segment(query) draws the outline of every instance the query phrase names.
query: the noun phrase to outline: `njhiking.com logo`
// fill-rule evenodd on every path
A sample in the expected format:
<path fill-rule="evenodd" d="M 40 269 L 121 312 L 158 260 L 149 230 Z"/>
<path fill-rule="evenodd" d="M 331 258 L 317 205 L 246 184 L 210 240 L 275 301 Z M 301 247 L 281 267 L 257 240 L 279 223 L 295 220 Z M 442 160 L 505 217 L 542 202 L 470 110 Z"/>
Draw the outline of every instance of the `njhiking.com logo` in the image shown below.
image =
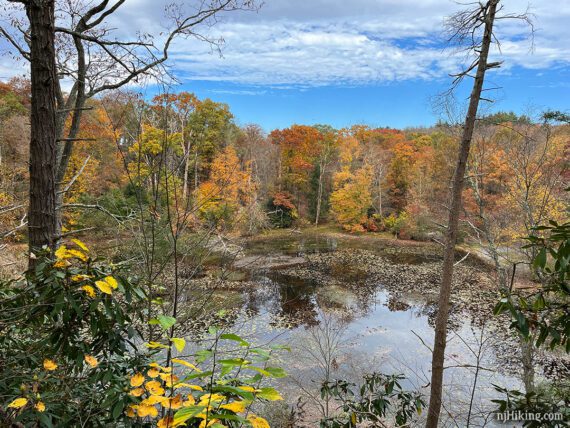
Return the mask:
<path fill-rule="evenodd" d="M 498 422 L 521 421 L 521 422 L 528 421 L 544 422 L 555 421 L 563 421 L 563 414 L 559 413 L 544 413 L 526 412 L 518 410 L 519 411 L 510 411 L 500 412 L 496 413 L 496 418 Z"/>

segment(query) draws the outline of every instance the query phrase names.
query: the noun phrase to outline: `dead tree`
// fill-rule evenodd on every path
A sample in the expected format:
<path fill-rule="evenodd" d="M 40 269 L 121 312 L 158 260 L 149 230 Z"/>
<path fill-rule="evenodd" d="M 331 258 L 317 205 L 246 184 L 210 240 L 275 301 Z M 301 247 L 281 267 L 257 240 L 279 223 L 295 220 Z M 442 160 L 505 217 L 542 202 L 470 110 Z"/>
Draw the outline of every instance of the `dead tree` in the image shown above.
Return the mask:
<path fill-rule="evenodd" d="M 54 0 L 58 20 L 52 28 L 55 32 L 57 69 L 59 79 L 56 79 L 55 96 L 57 103 L 56 134 L 57 146 L 55 166 L 56 199 L 55 206 L 56 225 L 54 235 L 58 239 L 61 235 L 63 201 L 66 187 L 64 181 L 75 143 L 78 139 L 82 117 L 88 100 L 107 91 L 119 89 L 146 76 L 158 79 L 168 73 L 164 66 L 169 57 L 169 52 L 174 41 L 178 38 L 195 38 L 210 44 L 219 50 L 219 40 L 213 39 L 200 32 L 200 28 L 213 26 L 222 12 L 256 9 L 256 0 L 229 0 L 187 1 L 180 5 L 173 4 L 166 7 L 165 14 L 172 27 L 159 35 L 141 32 L 131 40 L 120 40 L 115 35 L 115 29 L 107 25 L 111 17 L 125 4 L 127 0 L 100 0 L 96 2 L 85 0 Z M 0 35 L 13 46 L 15 55 L 31 62 L 38 60 L 31 55 L 31 23 L 22 18 L 19 10 L 7 11 L 12 24 L 10 28 L 0 27 Z M 69 92 L 65 94 L 59 82 L 64 79 L 71 80 L 73 84 Z M 33 4 L 48 3 L 41 0 L 7 0 L 12 3 Z M 52 205 L 42 205 L 47 216 L 52 216 Z"/>
<path fill-rule="evenodd" d="M 452 40 L 463 43 L 469 40 L 469 51 L 474 53 L 476 58 L 467 69 L 455 76 L 454 85 L 458 84 L 464 77 L 469 76 L 472 71 L 476 70 L 474 81 L 464 125 L 455 171 L 452 183 L 450 208 L 446 233 L 442 275 L 435 329 L 435 335 L 432 359 L 432 367 L 430 400 L 426 424 L 426 428 L 436 428 L 438 424 L 442 402 L 443 374 L 451 291 L 454 266 L 455 247 L 457 240 L 458 223 L 461 211 L 464 177 L 479 105 L 486 71 L 501 66 L 496 62 L 492 63 L 488 62 L 490 47 L 494 39 L 493 30 L 497 9 L 500 0 L 489 0 L 484 3 L 480 3 L 473 9 L 460 12 L 452 17 L 449 23 L 452 30 Z M 478 40 L 481 30 L 483 32 L 482 39 Z"/>

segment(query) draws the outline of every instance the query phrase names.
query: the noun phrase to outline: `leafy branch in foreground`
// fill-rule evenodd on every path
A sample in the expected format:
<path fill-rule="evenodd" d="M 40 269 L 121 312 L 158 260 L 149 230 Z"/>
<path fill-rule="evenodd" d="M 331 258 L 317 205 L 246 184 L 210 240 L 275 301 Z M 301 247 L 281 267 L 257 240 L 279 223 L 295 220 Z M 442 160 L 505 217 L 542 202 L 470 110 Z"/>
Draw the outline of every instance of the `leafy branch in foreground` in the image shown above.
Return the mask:
<path fill-rule="evenodd" d="M 385 426 L 384 422 L 391 417 L 394 422 L 387 425 L 403 426 L 412 421 L 415 415 L 420 415 L 425 403 L 420 393 L 404 391 L 399 383 L 405 378 L 401 375 L 388 375 L 373 373 L 364 376 L 364 382 L 361 386 L 342 380 L 337 380 L 333 382 L 326 382 L 322 385 L 321 392 L 322 397 L 329 395 L 337 399 L 342 403 L 341 408 L 342 414 L 331 418 L 323 419 L 320 424 L 320 428 L 354 428 L 363 423 L 371 423 L 375 426 Z"/>
<path fill-rule="evenodd" d="M 559 224 L 551 220 L 548 226 L 539 226 L 534 230 L 542 236 L 534 235 L 527 238 L 530 243 L 525 247 L 534 251 L 536 255 L 533 261 L 532 268 L 540 282 L 540 286 L 535 291 L 525 294 L 506 292 L 502 299 L 495 307 L 495 314 L 499 314 L 509 311 L 513 321 L 511 326 L 520 332 L 527 340 L 531 338 L 533 331 L 539 332 L 536 336 L 536 346 L 540 347 L 549 339 L 549 348 L 561 347 L 568 353 L 570 349 L 570 290 L 569 280 L 570 276 L 570 222 Z"/>

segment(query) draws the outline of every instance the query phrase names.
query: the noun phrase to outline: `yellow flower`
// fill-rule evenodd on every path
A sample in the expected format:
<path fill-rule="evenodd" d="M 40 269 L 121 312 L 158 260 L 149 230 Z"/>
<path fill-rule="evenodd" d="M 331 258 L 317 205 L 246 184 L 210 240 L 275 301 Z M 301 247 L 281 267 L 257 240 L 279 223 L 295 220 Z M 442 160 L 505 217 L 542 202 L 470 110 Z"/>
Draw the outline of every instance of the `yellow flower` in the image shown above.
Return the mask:
<path fill-rule="evenodd" d="M 80 288 L 84 291 L 85 291 L 88 296 L 92 298 L 96 297 L 95 289 L 91 286 L 89 285 L 85 285 Z"/>
<path fill-rule="evenodd" d="M 130 395 L 137 397 L 139 397 L 143 395 L 144 393 L 144 389 L 139 387 L 130 391 Z"/>
<path fill-rule="evenodd" d="M 66 258 L 67 254 L 67 249 L 65 245 L 61 245 L 54 253 L 57 259 L 60 260 Z"/>
<path fill-rule="evenodd" d="M 151 368 L 151 369 L 147 371 L 147 375 L 151 378 L 155 378 L 161 373 L 155 368 Z"/>
<path fill-rule="evenodd" d="M 90 355 L 85 355 L 84 358 L 85 361 L 93 368 L 97 367 L 98 363 L 97 359 L 94 357 Z"/>
<path fill-rule="evenodd" d="M 136 417 L 135 411 L 138 406 L 129 405 L 126 411 L 126 413 L 127 417 L 132 418 Z"/>
<path fill-rule="evenodd" d="M 89 258 L 88 256 L 81 251 L 73 249 L 67 249 L 65 258 L 75 257 L 83 261 L 87 261 Z"/>
<path fill-rule="evenodd" d="M 44 412 L 46 407 L 45 408 L 45 404 L 42 402 L 40 401 L 36 403 L 34 407 L 39 412 Z"/>
<path fill-rule="evenodd" d="M 84 251 L 87 252 L 89 252 L 89 250 L 87 246 L 81 241 L 77 239 L 72 239 L 72 242 Z"/>
<path fill-rule="evenodd" d="M 170 428 L 174 427 L 173 422 L 173 418 L 169 417 L 171 416 L 166 416 L 158 421 L 157 424 L 157 428 Z"/>
<path fill-rule="evenodd" d="M 154 405 L 159 403 L 163 403 L 164 401 L 168 400 L 168 397 L 165 397 L 157 395 L 151 395 L 151 396 L 147 398 L 140 403 L 142 405 Z"/>
<path fill-rule="evenodd" d="M 162 402 L 163 407 L 174 410 L 180 409 L 183 405 L 183 401 L 181 395 L 179 394 L 174 397 L 172 399 L 172 397 L 167 399 Z"/>
<path fill-rule="evenodd" d="M 163 395 L 165 391 L 162 387 L 161 383 L 157 381 L 150 381 L 145 384 L 145 386 L 146 390 L 152 395 Z"/>
<path fill-rule="evenodd" d="M 263 418 L 253 414 L 249 414 L 251 415 L 248 415 L 247 419 L 251 424 L 253 428 L 270 428 L 270 426 L 266 419 Z"/>
<path fill-rule="evenodd" d="M 18 409 L 24 407 L 28 402 L 28 400 L 27 399 L 22 397 L 23 398 L 18 398 L 12 401 L 7 407 L 10 408 L 14 408 Z"/>
<path fill-rule="evenodd" d="M 194 405 L 195 404 L 195 400 L 193 396 L 192 395 L 188 395 L 186 401 L 185 401 L 182 403 L 183 407 L 189 407 Z"/>
<path fill-rule="evenodd" d="M 112 289 L 110 285 L 107 282 L 103 281 L 96 281 L 95 284 L 99 289 L 103 293 L 111 295 L 112 293 Z"/>
<path fill-rule="evenodd" d="M 221 405 L 220 407 L 221 409 L 225 409 L 231 411 L 235 413 L 239 413 L 244 412 L 247 404 L 245 401 L 234 401 L 234 402 L 226 404 Z"/>
<path fill-rule="evenodd" d="M 57 369 L 58 365 L 53 361 L 49 359 L 44 359 L 43 364 L 43 368 L 48 371 L 53 371 Z"/>
<path fill-rule="evenodd" d="M 130 381 L 130 385 L 133 387 L 138 387 L 142 385 L 145 379 L 144 375 L 140 374 L 142 373 L 138 373 L 131 377 Z"/>
<path fill-rule="evenodd" d="M 55 262 L 53 266 L 53 267 L 58 268 L 64 268 L 71 265 L 72 264 L 65 260 L 60 260 L 56 262 Z"/>
<path fill-rule="evenodd" d="M 111 276 L 108 276 L 104 278 L 105 283 L 106 282 L 114 289 L 116 289 L 118 287 L 118 283 L 116 279 L 115 278 Z"/>
<path fill-rule="evenodd" d="M 158 416 L 158 411 L 155 406 L 143 405 L 139 405 L 137 409 L 137 413 L 139 417 L 146 417 L 148 416 L 153 418 Z"/>
<path fill-rule="evenodd" d="M 78 275 L 73 275 L 71 278 L 71 280 L 75 282 L 80 282 L 89 279 L 90 277 L 89 275 L 81 274 L 76 274 Z"/>
<path fill-rule="evenodd" d="M 164 380 L 167 387 L 173 387 L 175 383 L 179 381 L 179 377 L 173 374 L 167 373 L 169 374 L 160 374 L 161 379 Z"/>

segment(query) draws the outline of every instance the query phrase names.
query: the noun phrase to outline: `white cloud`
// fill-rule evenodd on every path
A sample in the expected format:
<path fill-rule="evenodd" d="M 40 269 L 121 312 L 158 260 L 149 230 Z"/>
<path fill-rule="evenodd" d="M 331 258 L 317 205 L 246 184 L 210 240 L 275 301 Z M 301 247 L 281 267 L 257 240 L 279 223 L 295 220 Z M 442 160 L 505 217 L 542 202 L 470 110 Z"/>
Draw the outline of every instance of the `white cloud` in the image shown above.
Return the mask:
<path fill-rule="evenodd" d="M 202 28 L 212 38 L 224 37 L 223 59 L 205 43 L 196 39 L 178 40 L 173 46 L 171 64 L 180 80 L 200 80 L 221 81 L 267 87 L 277 86 L 300 87 L 324 85 L 381 83 L 414 79 L 437 79 L 457 70 L 462 58 L 442 49 L 443 18 L 461 7 L 453 1 L 427 0 L 268 0 L 258 13 L 234 12 L 225 15 L 216 26 Z M 570 14 L 570 2 L 563 2 L 555 7 L 548 2 L 535 0 L 539 4 L 530 10 L 536 15 L 536 30 L 533 53 L 528 38 L 528 29 L 519 22 L 498 21 L 498 33 L 502 41 L 502 58 L 507 72 L 516 66 L 534 69 L 545 69 L 559 65 L 570 66 L 570 48 L 565 42 Z M 141 30 L 157 34 L 167 28 L 168 21 L 163 18 L 164 6 L 171 0 L 128 0 L 111 23 L 121 37 Z M 526 0 L 504 0 L 505 12 L 520 13 L 526 10 Z M 0 69 L 9 70 L 9 65 Z"/>

